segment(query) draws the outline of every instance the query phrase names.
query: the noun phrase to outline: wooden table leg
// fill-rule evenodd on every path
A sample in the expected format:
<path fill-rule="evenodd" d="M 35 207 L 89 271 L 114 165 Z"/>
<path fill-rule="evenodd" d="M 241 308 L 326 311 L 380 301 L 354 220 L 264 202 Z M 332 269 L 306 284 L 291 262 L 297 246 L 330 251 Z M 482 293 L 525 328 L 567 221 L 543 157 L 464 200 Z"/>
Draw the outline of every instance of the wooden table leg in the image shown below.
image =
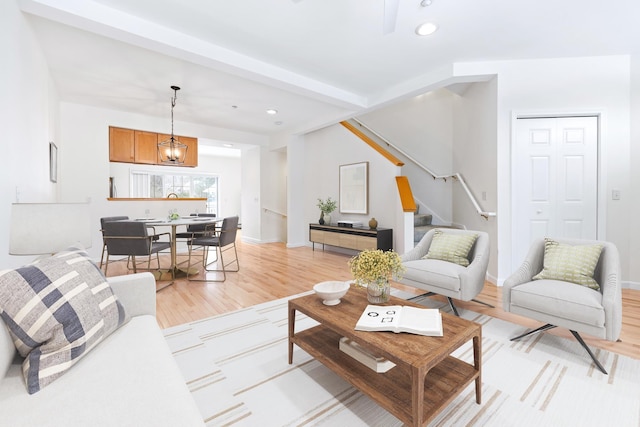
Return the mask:
<path fill-rule="evenodd" d="M 411 404 L 412 408 L 412 426 L 422 426 L 423 422 L 424 389 L 426 373 L 421 368 L 412 367 L 411 373 L 412 377 L 412 400 Z"/>
<path fill-rule="evenodd" d="M 295 327 L 295 314 L 296 310 L 289 305 L 288 329 L 288 363 L 292 365 L 293 359 L 293 343 L 292 339 L 294 335 Z"/>
<path fill-rule="evenodd" d="M 481 389 L 482 385 L 481 374 L 482 358 L 481 343 L 482 338 L 480 329 L 479 335 L 473 337 L 474 366 L 477 371 L 478 369 L 478 375 L 475 380 L 475 384 L 476 400 L 477 404 L 481 404 Z"/>

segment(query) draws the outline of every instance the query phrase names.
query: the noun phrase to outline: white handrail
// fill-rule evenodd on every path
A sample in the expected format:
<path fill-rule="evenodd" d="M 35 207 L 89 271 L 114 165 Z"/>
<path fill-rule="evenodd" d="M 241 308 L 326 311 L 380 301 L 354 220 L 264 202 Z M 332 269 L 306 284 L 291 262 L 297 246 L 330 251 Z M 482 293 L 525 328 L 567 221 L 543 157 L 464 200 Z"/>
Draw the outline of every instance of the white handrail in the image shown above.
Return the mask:
<path fill-rule="evenodd" d="M 479 215 L 488 220 L 489 217 L 495 217 L 497 213 L 484 211 L 480 206 L 461 174 L 457 173 L 448 175 L 438 175 L 436 174 L 411 156 L 398 147 L 387 140 L 382 136 L 371 129 L 363 123 L 355 118 L 351 120 L 361 127 L 365 128 L 370 133 L 380 140 L 400 153 L 414 164 L 433 177 L 433 179 L 441 179 L 445 181 L 449 178 L 453 179 L 459 182 Z"/>
<path fill-rule="evenodd" d="M 286 218 L 287 216 L 286 214 L 279 212 L 269 208 L 263 207 L 264 212 L 269 212 L 274 213 L 281 216 L 281 217 Z"/>

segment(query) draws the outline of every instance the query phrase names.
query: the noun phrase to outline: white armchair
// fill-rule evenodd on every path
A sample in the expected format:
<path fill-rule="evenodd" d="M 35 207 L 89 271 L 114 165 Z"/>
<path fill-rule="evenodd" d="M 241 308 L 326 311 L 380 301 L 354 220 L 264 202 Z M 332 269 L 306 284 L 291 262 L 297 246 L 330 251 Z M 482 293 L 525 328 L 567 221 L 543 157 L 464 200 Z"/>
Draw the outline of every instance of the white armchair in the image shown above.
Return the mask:
<path fill-rule="evenodd" d="M 531 318 L 545 323 L 545 325 L 511 339 L 513 341 L 531 334 L 557 327 L 567 328 L 585 349 L 595 364 L 603 373 L 607 373 L 578 333 L 583 332 L 593 336 L 615 342 L 619 337 L 622 325 L 622 301 L 620 279 L 620 263 L 618 250 L 612 243 L 602 241 L 567 239 L 553 239 L 561 244 L 572 245 L 602 245 L 602 249 L 594 271 L 593 277 L 599 286 L 598 290 L 566 281 L 543 279 L 533 281 L 533 277 L 542 271 L 545 251 L 545 239 L 540 239 L 533 243 L 527 256 L 522 265 L 503 283 L 503 307 L 505 311 Z"/>
<path fill-rule="evenodd" d="M 399 282 L 406 285 L 425 290 L 429 293 L 446 296 L 454 314 L 459 315 L 452 299 L 457 299 L 465 301 L 473 301 L 488 305 L 490 305 L 474 299 L 483 289 L 488 265 L 490 244 L 488 234 L 484 232 L 458 229 L 434 229 L 429 231 L 413 249 L 401 256 L 402 262 L 406 269 L 403 277 Z M 463 235 L 478 235 L 467 256 L 469 263 L 466 267 L 455 263 L 436 259 L 423 259 L 429 252 L 435 233 L 439 230 L 444 233 Z"/>

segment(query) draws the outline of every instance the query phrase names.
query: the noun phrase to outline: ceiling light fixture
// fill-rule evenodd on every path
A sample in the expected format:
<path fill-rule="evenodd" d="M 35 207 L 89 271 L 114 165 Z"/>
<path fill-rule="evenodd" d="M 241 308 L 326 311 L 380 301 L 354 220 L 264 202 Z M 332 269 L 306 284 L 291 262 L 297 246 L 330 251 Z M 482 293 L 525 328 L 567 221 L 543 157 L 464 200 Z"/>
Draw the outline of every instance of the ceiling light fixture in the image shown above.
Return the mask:
<path fill-rule="evenodd" d="M 274 115 L 278 113 L 279 112 L 275 109 L 267 109 L 266 112 L 267 114 Z"/>
<path fill-rule="evenodd" d="M 436 24 L 430 22 L 426 22 L 418 26 L 415 31 L 417 35 L 424 36 L 430 35 L 437 31 L 438 27 Z"/>
<path fill-rule="evenodd" d="M 422 0 L 420 4 L 422 7 L 426 7 L 431 5 L 433 2 L 433 0 Z"/>
<path fill-rule="evenodd" d="M 184 164 L 188 147 L 176 139 L 174 135 L 174 115 L 173 113 L 177 98 L 177 92 L 181 88 L 177 86 L 171 86 L 171 89 L 174 90 L 174 95 L 171 100 L 171 133 L 170 138 L 162 142 L 158 143 L 158 152 L 161 163 L 171 165 L 177 165 Z"/>

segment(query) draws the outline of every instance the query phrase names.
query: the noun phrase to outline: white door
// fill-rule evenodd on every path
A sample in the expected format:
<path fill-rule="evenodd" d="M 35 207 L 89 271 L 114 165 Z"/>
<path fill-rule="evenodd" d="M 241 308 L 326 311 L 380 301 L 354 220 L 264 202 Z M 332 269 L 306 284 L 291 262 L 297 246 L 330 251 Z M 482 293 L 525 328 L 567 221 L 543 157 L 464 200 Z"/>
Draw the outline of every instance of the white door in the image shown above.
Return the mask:
<path fill-rule="evenodd" d="M 531 243 L 534 239 L 547 236 L 552 237 L 595 239 L 597 235 L 598 117 L 562 117 L 558 118 L 520 118 L 516 120 L 516 138 L 514 148 L 513 189 L 512 199 L 513 203 L 512 267 L 519 266 L 524 259 Z"/>

